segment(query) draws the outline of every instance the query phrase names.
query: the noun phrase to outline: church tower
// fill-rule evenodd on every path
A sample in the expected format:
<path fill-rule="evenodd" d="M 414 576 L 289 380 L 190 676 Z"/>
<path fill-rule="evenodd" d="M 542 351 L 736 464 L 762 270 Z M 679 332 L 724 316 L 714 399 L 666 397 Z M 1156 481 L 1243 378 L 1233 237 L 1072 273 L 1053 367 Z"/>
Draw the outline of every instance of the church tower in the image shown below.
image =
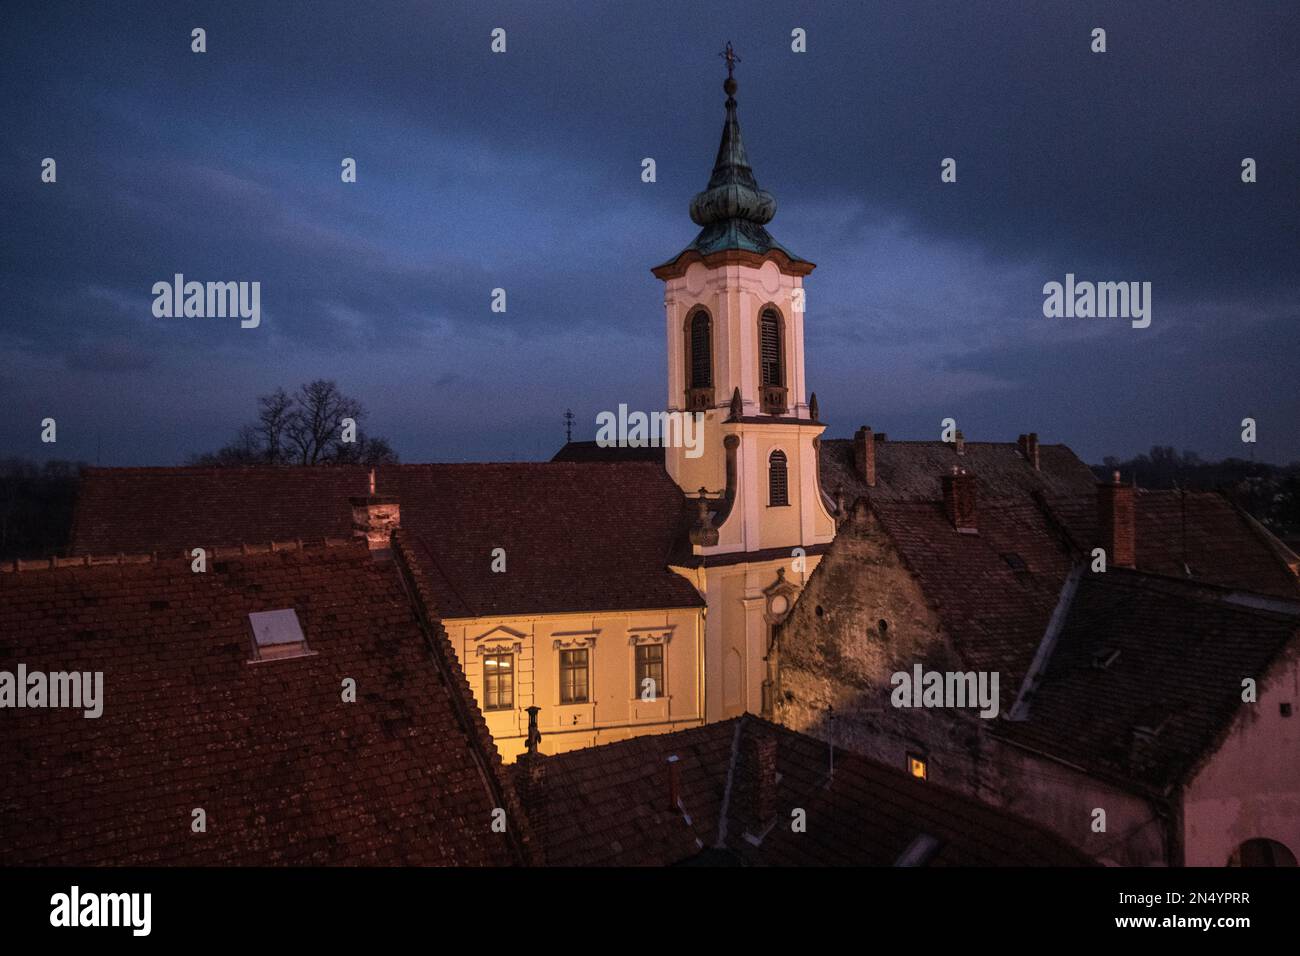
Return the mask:
<path fill-rule="evenodd" d="M 717 720 L 743 712 L 771 713 L 768 651 L 772 624 L 784 619 L 822 551 L 834 537 L 835 523 L 818 481 L 817 442 L 824 429 L 805 378 L 803 280 L 815 267 L 779 245 L 765 228 L 776 212 L 776 199 L 757 184 L 740 134 L 733 69 L 738 58 L 728 43 L 725 116 L 718 154 L 707 187 L 691 201 L 690 216 L 701 229 L 691 245 L 652 272 L 665 283 L 668 367 L 668 410 L 704 414 L 703 449 L 666 448 L 665 468 L 685 493 L 702 498 L 701 516 L 692 535 L 696 580 L 708 602 L 706 644 L 706 719 Z"/>

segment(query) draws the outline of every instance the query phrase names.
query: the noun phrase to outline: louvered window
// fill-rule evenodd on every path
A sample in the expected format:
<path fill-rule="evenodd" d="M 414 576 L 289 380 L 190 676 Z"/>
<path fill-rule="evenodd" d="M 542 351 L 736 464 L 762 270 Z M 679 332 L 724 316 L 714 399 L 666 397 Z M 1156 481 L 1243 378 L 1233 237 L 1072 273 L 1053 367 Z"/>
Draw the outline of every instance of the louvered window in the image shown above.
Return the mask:
<path fill-rule="evenodd" d="M 772 310 L 764 310 L 760 320 L 760 352 L 761 386 L 780 386 L 784 385 L 780 320 L 777 313 Z"/>
<path fill-rule="evenodd" d="M 712 388 L 711 327 L 710 317 L 707 312 L 699 311 L 693 317 L 690 324 L 690 388 Z"/>
<path fill-rule="evenodd" d="M 769 506 L 783 506 L 789 504 L 788 491 L 787 458 L 783 451 L 779 450 L 772 452 L 769 461 Z"/>

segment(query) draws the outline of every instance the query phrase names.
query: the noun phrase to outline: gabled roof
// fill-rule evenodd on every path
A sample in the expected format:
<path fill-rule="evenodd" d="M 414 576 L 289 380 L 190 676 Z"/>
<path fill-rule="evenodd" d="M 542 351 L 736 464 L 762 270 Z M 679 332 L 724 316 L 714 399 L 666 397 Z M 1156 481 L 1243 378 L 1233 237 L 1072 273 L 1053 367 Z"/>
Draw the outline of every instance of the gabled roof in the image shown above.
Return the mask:
<path fill-rule="evenodd" d="M 1065 541 L 1041 508 L 1027 497 L 1021 500 L 1005 500 L 979 504 L 979 534 L 957 534 L 939 503 L 911 501 L 873 501 L 872 507 L 903 561 L 938 614 L 967 668 L 1000 673 L 999 686 L 1004 713 L 1008 709 L 1041 641 L 1074 561 Z"/>
<path fill-rule="evenodd" d="M 0 837 L 7 864 L 114 865 L 230 865 L 327 864 L 489 865 L 523 863 L 522 814 L 511 815 L 517 829 L 509 837 L 490 830 L 493 808 L 516 805 L 500 773 L 499 759 L 442 631 L 423 632 L 393 562 L 376 563 L 363 546 L 351 544 L 246 555 L 212 553 L 206 573 L 194 573 L 188 559 L 149 560 L 0 573 L 0 669 L 103 672 L 103 712 L 94 720 L 73 709 L 6 710 L 0 760 Z M 295 611 L 311 656 L 253 662 L 249 613 L 284 609 Z M 206 833 L 191 832 L 193 809 L 206 812 Z M 356 680 L 356 702 L 342 701 L 344 678 Z"/>
<path fill-rule="evenodd" d="M 1253 705 L 1242 703 L 1243 679 L 1252 677 L 1262 689 L 1273 661 L 1300 636 L 1300 603 L 1268 599 L 1203 584 L 1112 568 L 1104 574 L 1084 574 L 1037 689 L 1029 699 L 1027 721 L 997 721 L 994 732 L 1014 742 L 1051 755 L 1104 777 L 1139 782 L 1158 791 L 1185 779 L 1239 713 Z"/>
<path fill-rule="evenodd" d="M 426 566 L 441 617 L 704 606 L 694 586 L 668 569 L 669 555 L 687 527 L 686 499 L 659 464 L 622 462 L 595 468 L 573 463 L 435 464 L 381 466 L 375 470 L 377 494 L 397 497 L 413 554 Z M 71 553 L 147 551 L 176 552 L 195 547 L 234 546 L 277 539 L 310 541 L 352 535 L 351 497 L 368 494 L 368 471 L 355 467 L 289 468 L 230 468 L 86 469 L 77 505 Z M 496 548 L 506 551 L 506 572 L 491 571 Z"/>
<path fill-rule="evenodd" d="M 828 744 L 748 715 L 738 718 L 659 736 L 647 736 L 542 758 L 542 785 L 528 797 L 529 812 L 549 865 L 667 865 L 685 863 L 742 863 L 758 865 L 892 865 L 925 833 L 939 844 L 929 865 L 1088 865 L 1091 861 L 1062 840 L 1021 819 L 860 756 L 836 749 L 832 775 Z M 769 825 L 759 825 L 747 812 L 746 778 L 737 761 L 740 750 L 760 736 L 775 741 L 775 814 Z M 666 757 L 678 756 L 680 808 L 669 809 L 669 775 Z M 510 769 L 523 792 L 530 766 L 526 757 Z M 806 811 L 806 832 L 795 833 L 790 825 L 794 808 Z"/>

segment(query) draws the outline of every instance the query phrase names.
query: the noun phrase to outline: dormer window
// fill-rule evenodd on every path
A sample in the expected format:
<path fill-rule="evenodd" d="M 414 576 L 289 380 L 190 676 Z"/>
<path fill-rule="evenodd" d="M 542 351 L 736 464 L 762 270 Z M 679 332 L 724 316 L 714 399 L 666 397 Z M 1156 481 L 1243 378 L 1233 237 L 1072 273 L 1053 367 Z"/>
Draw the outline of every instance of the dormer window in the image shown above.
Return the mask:
<path fill-rule="evenodd" d="M 687 411 L 704 411 L 713 406 L 712 349 L 712 327 L 711 318 L 707 310 L 699 308 L 687 320 L 686 335 Z"/>
<path fill-rule="evenodd" d="M 296 613 L 293 609 L 276 610 L 250 613 L 249 618 L 253 642 L 253 661 L 277 660 L 310 655 L 314 653 L 309 648 Z"/>

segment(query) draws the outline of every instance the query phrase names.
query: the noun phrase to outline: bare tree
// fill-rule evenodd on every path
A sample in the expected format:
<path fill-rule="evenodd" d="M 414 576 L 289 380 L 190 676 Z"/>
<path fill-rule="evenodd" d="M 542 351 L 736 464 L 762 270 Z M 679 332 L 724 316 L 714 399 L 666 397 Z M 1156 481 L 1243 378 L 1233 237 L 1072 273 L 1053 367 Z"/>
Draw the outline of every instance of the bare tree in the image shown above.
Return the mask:
<path fill-rule="evenodd" d="M 282 387 L 269 394 L 260 396 L 258 400 L 259 408 L 258 422 L 255 427 L 266 461 L 273 464 L 283 463 L 286 453 L 285 444 L 287 431 L 294 417 L 294 401 Z"/>
<path fill-rule="evenodd" d="M 357 423 L 364 415 L 361 403 L 343 395 L 333 380 L 318 380 L 302 385 L 295 396 L 296 407 L 287 422 L 286 435 L 300 465 L 313 465 L 332 460 L 337 446 L 341 445 L 345 418 Z"/>
<path fill-rule="evenodd" d="M 385 438 L 368 436 L 359 426 L 366 412 L 359 401 L 343 394 L 333 380 L 316 380 L 305 384 L 291 394 L 280 388 L 258 398 L 258 417 L 256 422 L 242 427 L 234 441 L 215 452 L 190 457 L 191 464 L 215 466 L 245 465 L 262 463 L 291 465 L 360 464 L 372 465 L 398 462 L 398 456 Z M 354 425 L 345 435 L 346 419 L 351 419 Z"/>

